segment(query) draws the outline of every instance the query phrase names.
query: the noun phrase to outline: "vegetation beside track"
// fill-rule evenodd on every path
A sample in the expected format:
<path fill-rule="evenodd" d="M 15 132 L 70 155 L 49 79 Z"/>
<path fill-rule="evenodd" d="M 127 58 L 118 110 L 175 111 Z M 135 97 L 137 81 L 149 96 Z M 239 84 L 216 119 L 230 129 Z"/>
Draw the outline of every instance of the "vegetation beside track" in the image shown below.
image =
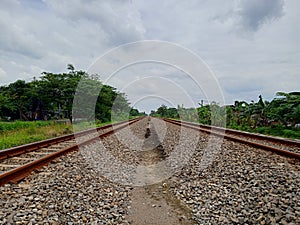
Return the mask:
<path fill-rule="evenodd" d="M 290 127 L 286 128 L 282 126 L 278 125 L 277 126 L 267 127 L 261 127 L 253 128 L 242 126 L 229 126 L 228 128 L 245 131 L 253 133 L 256 133 L 268 135 L 281 137 L 288 138 L 296 139 L 300 139 L 300 129 Z"/>
<path fill-rule="evenodd" d="M 0 142 L 0 149 L 4 149 L 21 145 L 50 138 L 55 137 L 62 135 L 72 133 L 72 126 L 64 124 L 45 121 L 29 122 L 31 121 L 18 121 L 16 122 L 0 122 L 0 135 L 1 133 Z"/>
<path fill-rule="evenodd" d="M 287 138 L 300 139 L 300 92 L 294 92 L 288 93 L 278 92 L 273 100 L 269 101 L 264 101 L 260 95 L 257 102 L 252 101 L 249 103 L 245 101 L 235 101 L 233 105 L 220 106 L 215 102 L 204 105 L 203 102 L 199 103 L 199 107 L 195 108 L 184 108 L 183 106 L 179 106 L 176 108 L 170 108 L 164 105 L 160 106 L 156 111 L 153 110 L 150 115 L 159 117 L 175 119 L 181 119 L 185 121 L 197 122 L 202 124 L 218 126 L 239 130 L 268 135 L 284 137 Z"/>
<path fill-rule="evenodd" d="M 68 123 L 59 123 L 52 121 L 17 121 L 15 122 L 0 122 L 0 149 L 4 149 L 13 147 L 34 142 L 56 137 L 64 135 L 73 133 L 73 126 Z M 82 122 L 76 126 L 76 131 L 85 130 L 93 127 L 93 124 L 86 122 Z M 97 123 L 97 126 L 101 126 L 111 123 L 109 122 L 105 123 Z"/>
<path fill-rule="evenodd" d="M 73 133 L 89 129 L 95 127 L 95 124 L 90 122 L 82 122 L 78 123 L 73 128 L 73 125 L 67 122 L 47 121 L 17 121 L 13 122 L 0 122 L 0 150 L 30 143 L 56 137 Z M 96 127 L 100 127 L 109 124 L 119 122 L 122 120 L 117 121 L 105 122 L 103 123 L 96 119 Z M 140 116 L 132 116 L 128 119 L 134 119 Z M 125 118 L 124 121 L 129 118 Z"/>
<path fill-rule="evenodd" d="M 81 121 L 84 119 L 90 119 L 91 115 L 94 115 L 96 119 L 102 122 L 109 122 L 113 116 L 122 117 L 129 112 L 131 116 L 138 116 L 145 115 L 145 113 L 141 113 L 130 105 L 125 93 L 119 92 L 115 87 L 105 84 L 100 80 L 100 76 L 96 74 L 91 75 L 84 71 L 75 69 L 73 65 L 69 64 L 67 73 L 61 73 L 43 72 L 39 78 L 34 77 L 33 81 L 27 82 L 23 80 L 18 80 L 8 85 L 0 86 L 0 120 L 5 121 L 10 121 L 21 120 L 26 121 L 49 120 L 56 120 L 67 119 L 71 121 Z M 88 99 L 95 99 L 95 107 L 90 107 Z M 73 101 L 77 103 L 73 108 Z M 77 93 L 77 98 L 74 99 L 75 93 Z M 83 109 L 78 108 L 79 104 Z"/>
<path fill-rule="evenodd" d="M 0 140 L 0 149 L 8 148 L 63 135 L 74 132 L 71 124 L 62 123 L 65 121 L 76 121 L 76 132 L 85 129 L 91 128 L 93 125 L 87 122 L 82 122 L 90 119 L 90 115 L 95 114 L 96 125 L 99 126 L 111 123 L 112 118 L 117 121 L 128 120 L 128 112 L 131 117 L 138 117 L 146 114 L 130 106 L 125 94 L 120 92 L 114 87 L 107 85 L 102 82 L 97 74 L 91 75 L 84 71 L 76 70 L 73 65 L 69 64 L 67 73 L 61 73 L 43 72 L 41 77 L 32 79 L 34 81 L 27 82 L 22 79 L 8 85 L 0 86 L 0 122 Z M 78 97 L 77 101 L 78 105 L 83 105 L 84 110 L 77 109 L 73 109 L 74 96 L 77 91 L 84 92 L 83 98 Z M 83 104 L 88 100 L 98 97 L 94 109 Z M 49 122 L 52 120 L 60 120 L 61 123 Z M 81 81 L 81 88 L 76 89 Z M 115 111 L 111 110 L 114 106 Z"/>

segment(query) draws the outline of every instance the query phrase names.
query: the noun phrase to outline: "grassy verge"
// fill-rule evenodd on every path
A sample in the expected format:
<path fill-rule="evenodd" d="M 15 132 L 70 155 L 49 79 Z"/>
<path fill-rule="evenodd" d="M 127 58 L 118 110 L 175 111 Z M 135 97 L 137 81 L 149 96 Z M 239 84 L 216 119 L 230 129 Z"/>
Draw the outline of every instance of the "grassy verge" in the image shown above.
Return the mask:
<path fill-rule="evenodd" d="M 300 139 L 300 130 L 298 129 L 289 128 L 279 127 L 272 128 L 268 127 L 261 127 L 254 129 L 254 132 L 268 135 L 277 136 L 288 138 L 296 139 Z"/>
<path fill-rule="evenodd" d="M 17 146 L 34 142 L 56 137 L 64 135 L 74 133 L 73 132 L 78 132 L 84 130 L 95 127 L 93 123 L 85 122 L 78 123 L 74 126 L 75 130 L 73 128 L 72 124 L 57 123 L 52 121 L 38 121 L 34 122 L 22 121 L 18 121 L 14 122 L 0 122 L 0 150 Z M 98 127 L 103 126 L 111 123 L 112 122 L 101 123 L 97 120 L 96 125 Z"/>
<path fill-rule="evenodd" d="M 286 128 L 281 126 L 267 127 L 258 127 L 253 129 L 249 127 L 241 126 L 228 126 L 228 128 L 245 131 L 253 133 L 257 133 L 267 135 L 282 137 L 287 138 L 296 139 L 300 139 L 300 129 L 292 128 Z"/>
<path fill-rule="evenodd" d="M 0 122 L 0 149 L 4 149 L 13 147 L 34 142 L 56 137 L 64 135 L 73 133 L 73 127 L 71 124 L 67 125 L 63 123 L 58 123 L 47 121 L 28 122 L 20 121 L 15 122 Z M 76 131 L 86 130 L 93 127 L 91 123 L 86 122 L 76 125 Z M 102 126 L 109 123 L 97 123 L 97 126 Z"/>
<path fill-rule="evenodd" d="M 260 127 L 254 128 L 254 129 L 247 126 L 228 126 L 226 127 L 231 129 L 245 131 L 252 133 L 256 133 L 273 136 L 288 138 L 295 139 L 300 139 L 300 129 L 294 128 L 288 128 L 281 126 L 277 125 L 279 126 L 265 127 Z M 180 120 L 180 119 L 169 118 L 169 119 Z"/>
<path fill-rule="evenodd" d="M 29 143 L 59 136 L 67 134 L 72 133 L 72 125 L 58 124 L 51 122 L 46 121 L 36 122 L 23 122 L 20 121 L 16 122 L 8 122 L 10 123 L 2 122 L 0 124 L 1 129 L 0 132 L 0 149 L 4 149 L 21 145 Z"/>

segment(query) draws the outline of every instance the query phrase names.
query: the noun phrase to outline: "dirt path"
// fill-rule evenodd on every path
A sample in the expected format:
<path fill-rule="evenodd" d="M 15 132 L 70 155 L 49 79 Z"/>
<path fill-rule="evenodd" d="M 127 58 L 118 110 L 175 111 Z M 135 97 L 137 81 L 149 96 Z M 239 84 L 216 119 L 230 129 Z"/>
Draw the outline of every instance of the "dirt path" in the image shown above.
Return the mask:
<path fill-rule="evenodd" d="M 132 225 L 176 225 L 181 224 L 185 225 L 194 224 L 190 218 L 190 210 L 186 207 L 169 192 L 169 186 L 172 185 L 170 180 L 151 185 L 147 185 L 133 188 L 131 195 L 132 195 L 132 199 L 131 209 L 127 219 Z M 151 168 L 153 167 L 150 166 L 165 159 L 166 156 L 163 147 L 160 143 L 154 128 L 149 125 L 146 129 L 144 145 L 142 150 L 139 155 L 141 165 L 149 166 L 147 170 L 142 172 L 141 176 L 144 176 L 144 180 L 149 180 L 150 184 L 153 180 L 160 176 L 159 171 Z"/>

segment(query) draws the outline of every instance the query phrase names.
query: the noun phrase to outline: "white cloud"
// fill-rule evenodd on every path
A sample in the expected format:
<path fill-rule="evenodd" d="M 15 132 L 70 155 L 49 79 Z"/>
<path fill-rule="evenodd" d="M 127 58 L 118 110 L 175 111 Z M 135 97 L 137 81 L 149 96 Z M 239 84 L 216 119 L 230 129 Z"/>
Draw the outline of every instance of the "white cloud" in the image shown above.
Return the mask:
<path fill-rule="evenodd" d="M 257 31 L 263 27 L 264 25 L 268 25 L 279 19 L 284 16 L 284 0 L 237 0 L 233 2 L 232 6 L 227 9 L 227 11 L 220 11 L 215 15 L 213 19 L 220 22 L 225 25 L 231 28 L 236 34 L 243 35 L 246 37 Z"/>
<path fill-rule="evenodd" d="M 252 31 L 256 31 L 262 26 L 266 23 L 269 23 L 283 16 L 284 1 L 282 0 L 250 0 L 252 1 L 246 0 L 241 0 L 239 7 L 235 13 L 237 14 L 239 22 L 244 28 L 249 30 Z"/>
<path fill-rule="evenodd" d="M 0 79 L 2 80 L 6 79 L 7 75 L 5 71 L 0 67 Z"/>
<path fill-rule="evenodd" d="M 60 16 L 63 19 L 68 21 L 72 24 L 85 23 L 87 22 L 96 27 L 100 28 L 107 37 L 108 43 L 116 44 L 120 44 L 132 41 L 135 41 L 144 38 L 143 34 L 145 31 L 142 24 L 139 13 L 132 4 L 128 1 L 112 1 L 108 2 L 102 1 L 89 1 L 79 0 L 73 1 L 63 0 L 53 0 L 47 1 L 43 1 L 52 9 L 55 14 Z"/>
<path fill-rule="evenodd" d="M 97 57 L 110 48 L 118 44 L 142 39 L 144 31 L 140 20 L 138 11 L 134 11 L 131 2 L 124 2 L 122 5 L 115 2 L 108 3 L 96 1 L 91 1 L 89 5 L 84 1 L 59 1 L 29 2 L 23 1 L 6 2 L 0 1 L 0 27 L 1 31 L 0 40 L 0 46 L 2 66 L 6 68 L 12 79 L 9 81 L 13 81 L 21 74 L 26 74 L 31 73 L 33 77 L 38 75 L 35 70 L 26 72 L 22 71 L 17 72 L 15 67 L 10 67 L 6 65 L 6 60 L 13 60 L 18 64 L 17 68 L 28 67 L 32 65 L 40 67 L 48 71 L 55 72 L 64 71 L 68 63 L 73 63 L 76 68 L 87 69 L 88 65 Z M 64 4 L 66 8 L 61 8 Z"/>
<path fill-rule="evenodd" d="M 15 9 L 16 7 L 20 7 L 21 4 L 20 3 L 18 0 L 2 0 L 1 3 L 1 8 L 7 10 Z"/>
<path fill-rule="evenodd" d="M 300 3 L 296 0 L 230 0 L 226 1 L 212 0 L 200 0 L 182 1 L 178 0 L 158 1 L 135 1 L 123 0 L 103 1 L 91 0 L 87 1 L 79 0 L 50 0 L 36 1 L 2 0 L 0 4 L 0 67 L 6 74 L 5 79 L 1 76 L 1 85 L 20 79 L 29 79 L 38 75 L 43 71 L 60 72 L 65 71 L 67 63 L 72 63 L 76 68 L 86 70 L 95 59 L 110 49 L 124 43 L 147 39 L 156 39 L 174 42 L 190 49 L 200 56 L 216 74 L 224 90 L 227 103 L 232 103 L 234 99 L 240 98 L 256 100 L 259 94 L 271 99 L 277 91 L 294 91 L 300 82 L 300 48 L 299 44 L 300 30 L 296 29 L 300 21 L 299 10 Z M 195 101 L 202 96 L 193 88 L 189 88 L 190 84 L 188 80 L 176 73 L 154 67 L 151 72 L 180 83 L 184 88 L 189 90 Z M 147 92 L 141 88 L 137 89 L 134 98 Z M 142 75 L 134 74 L 133 78 Z M 126 82 L 121 79 L 119 83 Z"/>
<path fill-rule="evenodd" d="M 38 58 L 42 57 L 42 51 L 40 50 L 42 46 L 41 42 L 30 32 L 24 27 L 20 24 L 16 23 L 11 23 L 11 19 L 13 15 L 7 12 L 2 12 L 0 18 L 0 27 L 2 34 L 0 37 L 0 45 L 1 49 L 10 52 L 16 53 L 25 56 L 34 58 Z"/>

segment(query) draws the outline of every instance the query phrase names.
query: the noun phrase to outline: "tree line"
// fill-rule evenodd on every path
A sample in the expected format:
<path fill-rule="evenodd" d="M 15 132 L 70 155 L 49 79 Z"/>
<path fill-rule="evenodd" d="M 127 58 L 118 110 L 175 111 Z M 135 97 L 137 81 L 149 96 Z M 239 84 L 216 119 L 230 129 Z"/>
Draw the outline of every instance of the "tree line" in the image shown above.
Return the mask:
<path fill-rule="evenodd" d="M 261 95 L 260 95 L 257 102 L 235 101 L 233 105 L 220 106 L 215 102 L 205 105 L 203 103 L 199 103 L 199 107 L 195 108 L 186 108 L 178 105 L 177 108 L 170 108 L 162 104 L 156 111 L 152 110 L 150 115 L 155 116 L 179 119 L 207 124 L 249 131 L 255 131 L 261 133 L 272 134 L 290 137 L 300 137 L 299 131 L 300 125 L 300 92 L 289 92 L 291 93 L 278 92 L 273 100 L 269 101 L 264 101 Z"/>
<path fill-rule="evenodd" d="M 69 64 L 67 67 L 68 71 L 67 73 L 59 73 L 43 72 L 41 77 L 30 82 L 26 82 L 23 80 L 18 80 L 15 82 L 4 86 L 0 86 L 0 120 L 20 120 L 31 121 L 35 120 L 68 119 L 72 121 L 74 120 L 72 111 L 74 96 L 76 92 L 77 85 L 81 82 L 84 81 L 92 87 L 100 87 L 101 91 L 97 97 L 96 105 L 94 110 L 95 118 L 101 122 L 108 122 L 111 120 L 112 108 L 115 103 L 118 107 L 122 108 L 122 112 L 129 112 L 130 116 L 138 116 L 146 114 L 144 113 L 140 113 L 138 110 L 131 107 L 124 93 L 119 92 L 113 87 L 102 83 L 97 75 L 90 75 L 84 71 L 75 69 L 73 65 Z"/>

